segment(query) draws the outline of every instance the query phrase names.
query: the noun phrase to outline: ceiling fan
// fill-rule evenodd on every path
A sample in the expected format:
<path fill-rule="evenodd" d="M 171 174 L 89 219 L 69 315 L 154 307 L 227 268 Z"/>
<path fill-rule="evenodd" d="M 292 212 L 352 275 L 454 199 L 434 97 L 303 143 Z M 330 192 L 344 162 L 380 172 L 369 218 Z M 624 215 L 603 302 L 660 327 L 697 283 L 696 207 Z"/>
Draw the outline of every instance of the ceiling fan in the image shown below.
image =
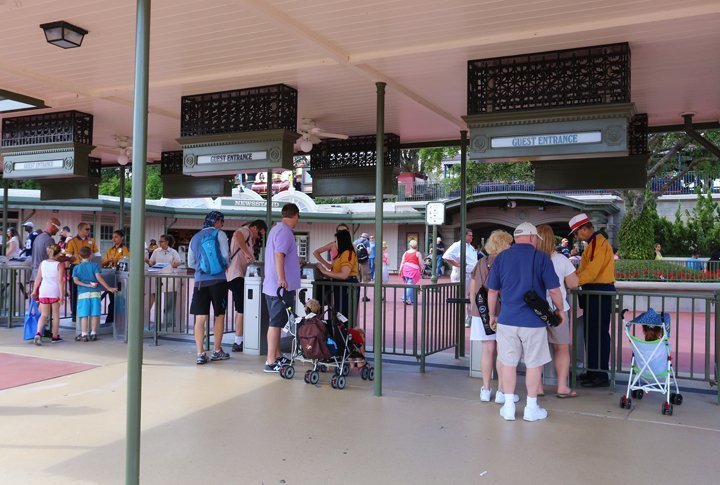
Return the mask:
<path fill-rule="evenodd" d="M 313 145 L 321 142 L 323 138 L 348 139 L 348 135 L 327 132 L 320 128 L 318 128 L 313 120 L 309 118 L 303 118 L 298 132 L 301 136 L 295 141 L 295 150 L 309 153 L 312 149 Z"/>

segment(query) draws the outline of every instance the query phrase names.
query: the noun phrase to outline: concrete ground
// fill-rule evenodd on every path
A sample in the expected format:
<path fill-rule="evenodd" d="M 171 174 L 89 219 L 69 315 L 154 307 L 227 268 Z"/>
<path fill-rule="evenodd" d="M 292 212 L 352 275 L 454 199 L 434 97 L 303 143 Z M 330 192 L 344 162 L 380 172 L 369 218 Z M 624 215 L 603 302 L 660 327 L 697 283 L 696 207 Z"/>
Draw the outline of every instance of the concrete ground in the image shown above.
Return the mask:
<path fill-rule="evenodd" d="M 413 365 L 385 364 L 383 398 L 374 397 L 371 384 L 352 373 L 345 391 L 332 390 L 324 374 L 318 387 L 305 384 L 300 374 L 290 382 L 261 371 L 262 358 L 233 353 L 231 360 L 196 366 L 193 344 L 161 340 L 161 345 L 144 347 L 141 483 L 154 484 L 228 483 L 232 484 L 489 483 L 518 484 L 635 483 L 713 483 L 720 474 L 717 451 L 720 440 L 720 411 L 714 394 L 685 392 L 685 401 L 670 418 L 660 414 L 661 398 L 650 394 L 628 411 L 618 408 L 619 392 L 580 389 L 580 398 L 560 400 L 550 393 L 540 401 L 550 414 L 546 421 L 530 423 L 522 420 L 523 399 L 518 406 L 518 421 L 506 422 L 498 416 L 499 405 L 478 402 L 479 382 L 456 368 L 430 367 L 424 376 Z M 95 343 L 64 342 L 39 348 L 22 341 L 22 329 L 0 329 L 0 352 L 95 364 L 99 367 L 80 373 L 0 391 L 0 484 L 115 484 L 124 482 L 126 383 L 126 346 L 107 337 Z M 464 364 L 446 356 L 445 362 Z"/>

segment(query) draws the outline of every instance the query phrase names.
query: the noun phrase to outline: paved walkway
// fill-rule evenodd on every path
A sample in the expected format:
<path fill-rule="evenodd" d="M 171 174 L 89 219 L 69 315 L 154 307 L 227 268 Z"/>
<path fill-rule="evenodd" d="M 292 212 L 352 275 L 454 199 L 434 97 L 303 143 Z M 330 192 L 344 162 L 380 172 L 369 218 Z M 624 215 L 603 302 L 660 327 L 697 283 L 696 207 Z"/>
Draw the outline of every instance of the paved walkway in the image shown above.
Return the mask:
<path fill-rule="evenodd" d="M 720 411 L 714 395 L 690 392 L 672 417 L 661 416 L 659 396 L 648 396 L 629 411 L 618 408 L 619 394 L 603 390 L 583 390 L 578 399 L 560 400 L 548 395 L 540 401 L 550 412 L 545 422 L 502 421 L 495 404 L 481 404 L 478 399 L 479 382 L 458 369 L 430 368 L 424 376 L 413 365 L 386 365 L 383 398 L 373 397 L 371 384 L 353 375 L 344 391 L 332 390 L 324 378 L 319 386 L 306 385 L 300 378 L 288 381 L 260 372 L 262 357 L 233 354 L 231 360 L 196 367 L 192 344 L 162 341 L 160 347 L 144 346 L 142 482 L 149 484 L 229 483 L 233 484 L 492 483 L 712 483 L 720 476 L 720 464 L 716 458 L 720 434 Z M 67 342 L 38 348 L 21 341 L 22 330 L 0 328 L 0 352 L 93 364 L 99 366 L 83 372 L 0 391 L 0 484 L 115 484 L 124 482 L 124 445 L 126 394 L 126 345 L 106 338 L 96 343 Z"/>

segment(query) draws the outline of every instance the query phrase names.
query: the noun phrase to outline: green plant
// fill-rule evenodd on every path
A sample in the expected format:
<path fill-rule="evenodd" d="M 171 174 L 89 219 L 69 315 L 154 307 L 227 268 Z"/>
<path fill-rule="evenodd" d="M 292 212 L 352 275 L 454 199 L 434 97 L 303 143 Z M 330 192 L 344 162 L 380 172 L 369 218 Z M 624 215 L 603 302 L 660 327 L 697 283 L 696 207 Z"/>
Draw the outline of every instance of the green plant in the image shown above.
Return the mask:
<path fill-rule="evenodd" d="M 713 282 L 720 281 L 720 271 L 707 271 L 690 269 L 685 266 L 661 260 L 621 260 L 616 261 L 616 279 L 620 281 L 638 281 L 699 282 Z"/>
<path fill-rule="evenodd" d="M 654 223 L 652 215 L 653 208 L 645 207 L 638 217 L 633 217 L 627 213 L 621 223 L 619 233 L 619 243 L 618 254 L 621 259 L 642 260 L 652 259 L 654 252 Z"/>

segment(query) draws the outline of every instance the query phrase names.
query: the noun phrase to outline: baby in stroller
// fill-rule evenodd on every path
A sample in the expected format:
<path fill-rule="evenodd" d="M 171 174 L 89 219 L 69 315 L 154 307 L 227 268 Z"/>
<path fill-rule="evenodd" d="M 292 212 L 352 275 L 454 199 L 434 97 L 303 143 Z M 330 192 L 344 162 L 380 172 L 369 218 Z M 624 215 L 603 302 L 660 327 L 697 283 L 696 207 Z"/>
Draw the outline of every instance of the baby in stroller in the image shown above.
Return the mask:
<path fill-rule="evenodd" d="M 627 389 L 625 395 L 621 397 L 620 408 L 630 409 L 632 405 L 631 397 L 639 400 L 643 398 L 645 393 L 656 392 L 665 395 L 665 400 L 662 405 L 661 412 L 665 415 L 673 415 L 673 405 L 681 405 L 683 399 L 677 384 L 672 363 L 672 356 L 669 342 L 670 328 L 670 315 L 661 311 L 659 315 L 651 308 L 624 324 L 625 328 L 624 332 L 632 347 L 633 352 Z M 643 339 L 635 337 L 632 330 L 634 325 L 642 325 Z M 623 319 L 625 314 L 627 310 L 623 310 Z"/>

